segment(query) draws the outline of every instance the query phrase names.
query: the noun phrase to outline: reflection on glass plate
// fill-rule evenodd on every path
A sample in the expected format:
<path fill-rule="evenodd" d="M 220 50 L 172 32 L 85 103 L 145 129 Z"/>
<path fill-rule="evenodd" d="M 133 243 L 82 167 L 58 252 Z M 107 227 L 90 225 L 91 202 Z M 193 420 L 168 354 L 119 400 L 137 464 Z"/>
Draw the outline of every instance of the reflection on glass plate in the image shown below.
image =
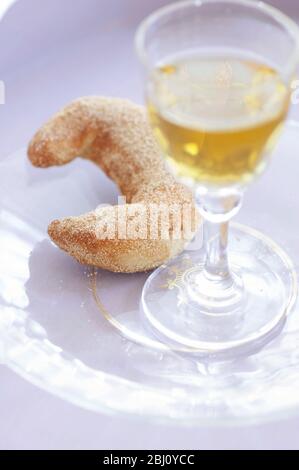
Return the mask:
<path fill-rule="evenodd" d="M 46 232 L 48 223 L 55 218 L 82 213 L 94 208 L 99 203 L 111 203 L 116 200 L 116 189 L 92 164 L 79 160 L 65 167 L 42 170 L 32 168 L 26 159 L 25 149 L 1 161 L 0 180 L 1 205 L 0 226 L 1 260 L 0 267 L 0 360 L 25 378 L 47 390 L 83 407 L 97 411 L 115 412 L 154 419 L 192 424 L 228 424 L 267 420 L 299 411 L 299 305 L 289 315 L 284 331 L 265 347 L 255 354 L 228 361 L 206 361 L 180 351 L 170 351 L 147 333 L 138 321 L 140 294 L 148 274 L 130 275 L 114 274 L 81 266 L 55 247 L 49 240 Z M 299 163 L 296 150 L 299 134 L 299 130 L 294 124 L 287 127 L 269 171 L 249 192 L 241 221 L 262 231 L 283 247 L 298 267 L 299 256 L 299 224 L 296 220 L 299 208 L 297 176 L 299 172 Z"/>

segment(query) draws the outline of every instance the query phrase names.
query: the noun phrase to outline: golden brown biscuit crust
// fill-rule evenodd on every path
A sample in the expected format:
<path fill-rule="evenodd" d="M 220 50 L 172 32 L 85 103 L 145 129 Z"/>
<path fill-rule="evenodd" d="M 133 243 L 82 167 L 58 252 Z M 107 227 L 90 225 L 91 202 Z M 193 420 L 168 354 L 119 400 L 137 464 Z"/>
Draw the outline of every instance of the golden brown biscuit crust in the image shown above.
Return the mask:
<path fill-rule="evenodd" d="M 117 184 L 128 203 L 144 203 L 147 213 L 151 204 L 182 205 L 187 204 L 192 205 L 194 228 L 198 220 L 193 205 L 192 193 L 181 184 L 175 181 L 174 177 L 168 172 L 152 134 L 144 108 L 122 99 L 95 97 L 80 98 L 67 106 L 46 123 L 35 135 L 28 148 L 28 155 L 33 165 L 46 168 L 55 165 L 64 165 L 79 156 L 93 161 Z M 109 223 L 117 217 L 117 205 L 98 211 L 94 211 L 79 217 L 70 217 L 52 222 L 48 231 L 51 238 L 58 246 L 82 263 L 92 265 L 115 272 L 133 272 L 144 271 L 157 267 L 183 250 L 186 242 L 182 236 L 180 240 L 103 239 L 99 234 L 98 227 L 99 217 Z M 172 236 L 173 227 L 170 223 L 169 236 Z"/>

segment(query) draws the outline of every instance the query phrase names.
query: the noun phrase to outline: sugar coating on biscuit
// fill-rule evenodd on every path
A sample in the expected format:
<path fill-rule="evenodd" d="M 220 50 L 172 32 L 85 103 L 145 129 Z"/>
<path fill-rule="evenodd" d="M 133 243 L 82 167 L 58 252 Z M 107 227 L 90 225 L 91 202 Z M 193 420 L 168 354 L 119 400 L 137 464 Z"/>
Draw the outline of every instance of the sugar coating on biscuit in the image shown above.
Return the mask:
<path fill-rule="evenodd" d="M 76 100 L 57 114 L 36 133 L 28 147 L 28 155 L 33 165 L 44 168 L 56 165 L 63 165 L 78 157 L 89 159 L 98 165 L 118 186 L 128 203 L 143 203 L 148 211 L 149 204 L 183 205 L 192 204 L 194 229 L 199 220 L 193 205 L 192 193 L 176 180 L 166 169 L 164 160 L 155 141 L 143 107 L 122 99 L 97 97 L 87 97 Z M 106 217 L 108 225 L 116 216 L 117 206 L 105 208 L 105 212 L 94 211 L 78 217 L 70 217 L 52 222 L 48 231 L 51 238 L 58 246 L 80 262 L 116 272 L 136 272 L 149 270 L 162 264 L 182 251 L 186 243 L 186 239 L 173 240 L 170 235 L 168 240 L 134 239 L 103 239 L 98 232 L 99 217 Z"/>

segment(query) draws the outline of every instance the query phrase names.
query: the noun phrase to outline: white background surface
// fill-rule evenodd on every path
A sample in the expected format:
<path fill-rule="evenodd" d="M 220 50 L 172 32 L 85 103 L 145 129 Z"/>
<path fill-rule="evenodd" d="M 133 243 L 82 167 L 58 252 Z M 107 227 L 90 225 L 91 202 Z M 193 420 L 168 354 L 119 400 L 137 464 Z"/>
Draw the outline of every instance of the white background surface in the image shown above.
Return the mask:
<path fill-rule="evenodd" d="M 6 104 L 0 107 L 1 138 L 0 143 L 0 159 L 25 145 L 35 131 L 46 118 L 67 102 L 81 95 L 96 94 L 127 97 L 142 102 L 142 86 L 133 47 L 134 30 L 141 19 L 160 4 L 169 2 L 155 0 L 18 0 L 0 23 L 0 80 L 4 80 L 6 85 Z M 42 391 L 21 379 L 2 365 L 0 371 L 0 449 L 197 449 L 299 449 L 299 418 L 260 426 L 235 429 L 216 429 L 168 427 L 149 423 L 99 415 L 82 410 Z M 297 0 L 279 1 L 274 2 L 294 17 L 299 16 L 299 4 Z"/>

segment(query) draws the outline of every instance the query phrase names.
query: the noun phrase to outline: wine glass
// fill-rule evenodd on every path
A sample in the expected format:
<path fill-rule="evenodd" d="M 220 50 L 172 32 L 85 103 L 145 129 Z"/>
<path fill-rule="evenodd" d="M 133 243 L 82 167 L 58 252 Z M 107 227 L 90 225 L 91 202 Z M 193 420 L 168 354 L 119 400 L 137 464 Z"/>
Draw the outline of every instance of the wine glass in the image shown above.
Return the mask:
<path fill-rule="evenodd" d="M 285 253 L 271 240 L 258 232 L 243 226 L 234 225 L 228 234 L 229 221 L 240 209 L 244 192 L 248 186 L 265 168 L 287 116 L 291 94 L 291 86 L 299 56 L 299 29 L 293 21 L 278 10 L 266 4 L 249 0 L 190 0 L 175 3 L 160 9 L 144 20 L 137 31 L 136 42 L 138 54 L 144 68 L 147 106 L 153 131 L 168 164 L 179 180 L 193 188 L 198 211 L 204 220 L 204 246 L 196 252 L 188 251 L 151 274 L 144 287 L 141 302 L 142 317 L 155 334 L 171 346 L 183 348 L 194 353 L 212 355 L 224 355 L 257 347 L 272 337 L 282 326 L 295 301 L 297 293 L 296 276 L 291 262 Z"/>

